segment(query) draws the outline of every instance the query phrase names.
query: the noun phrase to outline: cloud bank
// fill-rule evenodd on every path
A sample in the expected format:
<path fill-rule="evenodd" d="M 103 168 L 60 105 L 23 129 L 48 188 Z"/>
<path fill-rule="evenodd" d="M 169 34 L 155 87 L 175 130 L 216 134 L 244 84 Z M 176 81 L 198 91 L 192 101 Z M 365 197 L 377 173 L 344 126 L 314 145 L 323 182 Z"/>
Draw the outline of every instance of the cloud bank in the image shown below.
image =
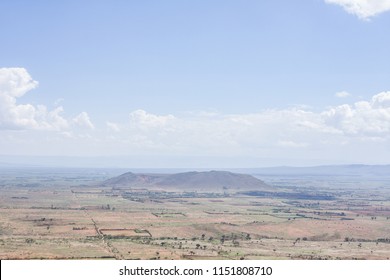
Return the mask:
<path fill-rule="evenodd" d="M 390 138 L 390 91 L 374 95 L 370 100 L 330 107 L 320 112 L 316 112 L 297 108 L 290 108 L 282 110 L 267 110 L 251 114 L 215 114 L 193 113 L 182 116 L 164 115 L 157 115 L 140 110 L 130 113 L 129 123 L 121 123 L 121 133 L 128 143 L 137 147 L 155 150 L 163 150 L 173 152 L 186 151 L 222 154 L 242 154 L 261 153 L 275 149 L 320 149 L 328 147 L 344 145 L 354 142 L 388 142 Z"/>
<path fill-rule="evenodd" d="M 73 123 L 82 128 L 93 129 L 95 128 L 93 123 L 91 121 L 88 114 L 86 112 L 82 112 L 72 120 L 73 122 Z"/>
<path fill-rule="evenodd" d="M 353 14 L 360 18 L 360 19 L 367 20 L 377 15 L 385 12 L 390 11 L 390 0 L 325 0 L 326 3 L 335 4 L 343 7 L 348 13 Z"/>
<path fill-rule="evenodd" d="M 61 105 L 49 111 L 45 105 L 19 104 L 18 99 L 38 86 L 38 82 L 33 80 L 25 68 L 0 68 L 0 129 L 15 130 L 41 130 L 62 131 L 70 129 L 72 125 L 88 128 L 94 127 L 87 113 L 83 112 L 71 121 L 64 117 L 64 110 Z"/>
<path fill-rule="evenodd" d="M 262 110 L 254 113 L 232 114 L 213 112 L 191 112 L 171 114 L 157 114 L 140 109 L 129 112 L 123 120 L 107 120 L 100 124 L 93 124 L 86 111 L 72 117 L 66 117 L 63 107 L 59 106 L 49 111 L 44 105 L 19 104 L 18 99 L 38 85 L 23 68 L 2 68 L 0 74 L 0 154 L 72 155 L 83 156 L 116 156 L 120 155 L 155 156 L 176 156 L 233 157 L 292 158 L 299 159 L 312 158 L 336 160 L 342 158 L 360 160 L 370 158 L 375 162 L 385 162 L 390 156 L 390 91 L 384 91 L 374 95 L 368 100 L 328 107 L 320 111 L 311 110 L 306 107 Z M 340 93 L 338 97 L 346 97 L 347 93 Z"/>

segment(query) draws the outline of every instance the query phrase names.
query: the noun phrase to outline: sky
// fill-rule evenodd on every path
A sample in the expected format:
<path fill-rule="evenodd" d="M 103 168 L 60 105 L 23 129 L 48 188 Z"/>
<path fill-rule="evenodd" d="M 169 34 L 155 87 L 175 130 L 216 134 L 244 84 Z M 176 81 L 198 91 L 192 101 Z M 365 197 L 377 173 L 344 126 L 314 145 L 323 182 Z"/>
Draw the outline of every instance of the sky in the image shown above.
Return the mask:
<path fill-rule="evenodd" d="M 232 1 L 228 0 L 190 1 L 183 0 L 105 1 L 49 1 L 5 0 L 0 2 L 0 162 L 16 156 L 20 162 L 43 157 L 53 158 L 52 164 L 60 164 L 65 157 L 72 164 L 94 165 L 98 160 L 102 166 L 141 167 L 255 167 L 286 165 L 299 166 L 330 164 L 389 164 L 390 152 L 390 30 L 390 0 L 306 0 Z"/>

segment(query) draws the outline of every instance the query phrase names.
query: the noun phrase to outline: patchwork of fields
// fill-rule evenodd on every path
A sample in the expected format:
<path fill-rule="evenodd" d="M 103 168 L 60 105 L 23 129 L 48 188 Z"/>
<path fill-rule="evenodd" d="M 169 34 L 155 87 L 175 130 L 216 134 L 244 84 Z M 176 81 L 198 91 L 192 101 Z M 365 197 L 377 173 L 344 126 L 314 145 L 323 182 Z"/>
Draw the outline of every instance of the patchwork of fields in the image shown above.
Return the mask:
<path fill-rule="evenodd" d="M 89 177 L 85 175 L 72 180 L 61 179 L 44 180 L 40 177 L 3 177 L 0 186 L 0 258 L 5 259 L 213 259 L 390 259 L 390 186 L 385 182 L 361 182 L 355 184 L 335 181 L 331 184 L 310 179 L 304 182 L 270 182 L 276 185 L 275 192 L 283 195 L 241 192 L 233 189 L 207 192 L 183 191 L 173 189 L 161 190 L 144 189 L 133 186 L 117 188 L 99 185 L 100 177 Z M 310 195 L 300 198 L 296 193 Z"/>

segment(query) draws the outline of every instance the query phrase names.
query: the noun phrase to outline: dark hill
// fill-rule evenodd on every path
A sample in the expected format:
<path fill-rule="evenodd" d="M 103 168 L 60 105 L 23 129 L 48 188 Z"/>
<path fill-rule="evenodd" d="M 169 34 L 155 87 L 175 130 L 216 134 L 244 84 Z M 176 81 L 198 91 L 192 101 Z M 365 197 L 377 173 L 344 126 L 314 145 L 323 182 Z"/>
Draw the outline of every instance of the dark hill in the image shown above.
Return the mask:
<path fill-rule="evenodd" d="M 104 185 L 136 187 L 149 187 L 191 189 L 201 189 L 205 190 L 210 189 L 254 189 L 258 190 L 270 187 L 262 181 L 250 175 L 244 174 L 240 174 L 224 171 L 209 171 L 207 172 L 189 172 L 173 174 L 137 174 L 129 172 L 107 180 L 103 183 Z"/>

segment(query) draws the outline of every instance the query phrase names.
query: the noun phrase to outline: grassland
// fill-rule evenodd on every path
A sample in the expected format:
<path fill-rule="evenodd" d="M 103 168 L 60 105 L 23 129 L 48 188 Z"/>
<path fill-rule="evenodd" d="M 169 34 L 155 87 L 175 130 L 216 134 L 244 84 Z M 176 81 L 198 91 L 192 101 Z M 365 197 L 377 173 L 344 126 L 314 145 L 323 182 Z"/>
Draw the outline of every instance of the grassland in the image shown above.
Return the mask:
<path fill-rule="evenodd" d="M 102 186 L 98 183 L 112 175 L 110 173 L 92 172 L 80 170 L 58 173 L 43 171 L 33 173 L 23 172 L 12 172 L 5 170 L 0 180 L 0 259 L 241 259 L 390 259 L 390 182 L 355 178 L 280 178 L 276 176 L 264 179 L 276 188 L 272 191 L 261 193 L 230 189 L 204 192 L 182 191 L 173 189 L 157 190 L 133 187 L 115 188 Z"/>

